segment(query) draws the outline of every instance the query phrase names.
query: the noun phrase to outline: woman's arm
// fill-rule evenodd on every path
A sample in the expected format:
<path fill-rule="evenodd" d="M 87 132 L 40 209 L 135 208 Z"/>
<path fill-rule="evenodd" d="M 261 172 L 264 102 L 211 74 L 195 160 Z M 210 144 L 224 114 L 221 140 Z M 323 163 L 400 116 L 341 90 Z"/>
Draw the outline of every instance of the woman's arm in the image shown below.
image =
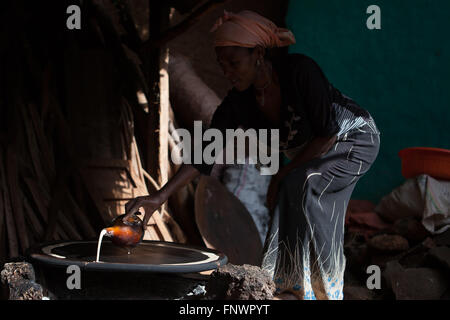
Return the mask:
<path fill-rule="evenodd" d="M 304 150 L 300 153 L 288 164 L 280 169 L 280 170 L 277 174 L 277 178 L 281 180 L 283 178 L 293 169 L 304 163 L 321 156 L 329 151 L 337 139 L 336 135 L 331 137 L 318 137 L 314 138 L 305 146 Z"/>
<path fill-rule="evenodd" d="M 151 195 L 138 197 L 128 202 L 125 206 L 126 210 L 126 214 L 130 214 L 136 212 L 140 207 L 144 207 L 145 211 L 144 223 L 144 227 L 146 227 L 148 221 L 152 215 L 163 203 L 167 201 L 170 196 L 177 190 L 181 187 L 187 184 L 199 175 L 201 174 L 196 168 L 189 164 L 183 164 L 173 177 L 159 190 Z"/>

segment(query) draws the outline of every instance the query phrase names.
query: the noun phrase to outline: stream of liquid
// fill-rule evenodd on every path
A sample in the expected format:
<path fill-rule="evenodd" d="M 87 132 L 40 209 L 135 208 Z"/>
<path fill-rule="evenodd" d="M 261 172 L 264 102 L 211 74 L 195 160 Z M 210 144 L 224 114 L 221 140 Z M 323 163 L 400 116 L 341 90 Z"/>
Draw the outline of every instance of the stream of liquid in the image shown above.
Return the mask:
<path fill-rule="evenodd" d="M 107 232 L 106 229 L 103 229 L 100 234 L 97 248 L 96 262 L 99 262 L 100 252 L 102 239 L 103 237 L 106 233 Z"/>

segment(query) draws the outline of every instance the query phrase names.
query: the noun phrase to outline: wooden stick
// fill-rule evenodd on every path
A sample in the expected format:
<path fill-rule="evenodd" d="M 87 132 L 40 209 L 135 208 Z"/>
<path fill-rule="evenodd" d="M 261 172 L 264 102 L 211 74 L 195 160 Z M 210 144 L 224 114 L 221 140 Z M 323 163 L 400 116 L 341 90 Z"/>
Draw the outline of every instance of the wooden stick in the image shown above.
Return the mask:
<path fill-rule="evenodd" d="M 123 134 L 125 145 L 125 149 L 127 157 L 127 160 L 129 160 L 131 156 L 132 141 L 133 137 L 132 119 L 130 116 L 131 108 L 125 98 L 123 98 L 122 101 L 122 118 L 123 130 Z"/>
<path fill-rule="evenodd" d="M 94 203 L 105 225 L 108 225 L 114 217 L 112 216 L 107 212 L 105 210 L 102 197 L 96 189 L 94 186 L 93 188 L 90 182 L 89 183 L 90 178 L 89 171 L 85 168 L 80 168 L 79 171 L 82 178 L 83 183 L 91 199 Z"/>
<path fill-rule="evenodd" d="M 44 133 L 43 127 L 38 114 L 36 110 L 36 106 L 33 104 L 28 104 L 28 110 L 37 140 L 38 144 L 39 144 L 43 161 L 42 164 L 46 169 L 48 180 L 49 178 L 51 182 L 55 177 L 55 166 L 53 154 L 51 153 L 49 145 Z"/>
<path fill-rule="evenodd" d="M 94 238 L 98 235 L 97 234 L 94 229 L 91 225 L 84 211 L 81 210 L 75 201 L 70 193 L 67 193 L 66 197 L 67 195 L 68 202 L 72 207 L 74 210 L 74 215 L 73 215 L 85 235 L 89 238 Z"/>
<path fill-rule="evenodd" d="M 178 36 L 182 34 L 188 30 L 195 24 L 205 15 L 215 9 L 217 6 L 225 4 L 229 0 L 221 0 L 223 1 L 215 0 L 211 0 L 202 5 L 197 9 L 191 12 L 191 14 L 184 20 L 175 26 L 166 31 L 159 36 L 155 39 L 151 38 L 145 42 L 142 46 L 142 51 L 144 52 L 148 51 L 151 47 L 161 47 Z"/>
<path fill-rule="evenodd" d="M 45 177 L 43 167 L 41 163 L 41 159 L 39 155 L 39 151 L 36 140 L 34 131 L 32 127 L 27 113 L 23 105 L 19 103 L 19 108 L 22 115 L 23 122 L 25 126 L 25 129 L 27 137 L 30 155 L 30 159 L 33 165 L 35 174 L 38 179 L 40 186 L 46 190 L 49 190 L 48 180 Z"/>
<path fill-rule="evenodd" d="M 70 222 L 67 218 L 67 215 L 64 211 L 63 213 L 60 209 L 59 215 L 62 215 L 62 219 L 59 219 L 59 224 L 63 230 L 65 230 L 68 236 L 69 236 L 69 240 L 80 240 L 83 238 Z"/>
<path fill-rule="evenodd" d="M 19 196 L 20 190 L 18 184 L 18 178 L 17 157 L 15 152 L 12 146 L 8 146 L 7 151 L 7 161 L 6 165 L 8 184 L 10 192 L 10 197 L 14 215 L 14 219 L 16 224 L 16 230 L 20 233 L 19 239 L 20 245 L 21 243 L 22 252 L 29 248 L 28 232 L 27 232 L 24 215 L 23 208 L 23 203 Z"/>
<path fill-rule="evenodd" d="M 166 226 L 159 215 L 160 214 L 153 214 L 152 217 L 154 220 L 156 224 L 156 226 L 158 230 L 161 235 L 162 240 L 172 242 L 174 241 L 171 235 Z"/>
<path fill-rule="evenodd" d="M 6 182 L 6 176 L 3 163 L 2 154 L 0 154 L 0 177 L 2 178 L 3 196 L 4 205 L 5 213 L 5 220 L 8 238 L 9 252 L 9 257 L 17 257 L 19 254 L 18 243 L 15 225 L 13 216 L 10 205 L 9 196 L 8 190 Z"/>
<path fill-rule="evenodd" d="M 24 178 L 34 199 L 36 205 L 42 216 L 44 220 L 47 224 L 47 229 L 46 240 L 52 239 L 52 234 L 53 232 L 48 230 L 54 227 L 48 227 L 49 220 L 48 213 L 49 201 L 41 192 L 36 186 L 34 181 L 30 178 Z M 70 236 L 71 238 L 80 240 L 82 238 L 79 234 L 70 224 L 71 223 L 65 220 L 69 218 L 65 215 L 62 219 L 58 219 L 58 217 L 54 218 L 57 220 L 64 220 L 64 222 L 58 224 L 57 230 L 59 230 L 63 235 L 66 240 Z M 62 213 L 58 210 L 56 214 L 58 216 Z M 67 187 L 63 186 L 63 190 Z M 61 232 L 63 229 L 66 232 Z M 58 195 L 61 197 L 63 195 Z"/>
<path fill-rule="evenodd" d="M 34 202 L 36 205 L 41 216 L 45 223 L 48 223 L 48 207 L 49 199 L 43 195 L 43 194 L 39 187 L 37 186 L 35 181 L 31 178 L 29 178 L 25 177 L 24 179 L 33 198 Z"/>
<path fill-rule="evenodd" d="M 116 168 L 125 170 L 129 173 L 129 177 L 132 179 L 132 183 L 136 188 L 137 184 L 135 175 L 131 173 L 132 168 L 131 167 L 131 160 L 111 159 L 104 159 L 96 158 L 94 159 L 86 159 L 81 161 L 83 166 L 91 168 Z M 151 185 L 154 189 L 153 191 L 159 190 L 160 188 L 158 184 L 142 167 L 139 158 L 139 154 L 136 154 L 136 158 L 138 162 L 138 168 L 146 178 L 150 181 Z M 87 178 L 87 173 L 82 175 Z"/>
<path fill-rule="evenodd" d="M 160 188 L 156 181 L 143 169 L 142 170 L 144 177 L 148 179 L 153 187 L 156 189 L 154 190 L 159 190 Z"/>
<path fill-rule="evenodd" d="M 68 235 L 70 240 L 81 240 L 82 238 L 80 231 L 77 227 L 77 225 L 75 222 L 74 218 L 71 213 L 71 211 L 67 209 L 68 208 L 63 205 L 67 202 L 67 196 L 66 193 L 63 197 L 62 203 L 60 209 L 58 223 L 61 227 L 67 234 Z"/>
<path fill-rule="evenodd" d="M 57 210 L 55 202 L 56 204 L 56 199 L 51 202 L 53 204 L 50 210 L 49 211 L 49 221 L 46 227 L 44 238 L 45 241 L 49 241 L 53 238 L 54 238 L 58 220 L 59 210 Z"/>
<path fill-rule="evenodd" d="M 169 213 L 165 210 L 163 210 L 162 220 L 168 227 L 171 233 L 175 238 L 174 241 L 178 242 L 179 243 L 187 243 L 187 239 L 183 231 L 178 224 L 173 218 L 170 213 Z"/>
<path fill-rule="evenodd" d="M 52 192 L 52 197 L 49 204 L 48 215 L 48 223 L 46 229 L 45 236 L 45 240 L 50 240 L 53 236 L 55 232 L 56 227 L 58 224 L 59 215 L 60 211 L 60 206 L 61 208 L 64 198 L 64 185 L 66 182 L 66 178 L 68 174 L 69 168 L 64 168 L 63 172 L 59 172 L 56 183 L 54 184 Z"/>
<path fill-rule="evenodd" d="M 58 224 L 56 227 L 56 229 L 51 239 L 50 237 L 49 240 L 68 240 L 68 237 L 62 229 L 60 225 Z"/>
<path fill-rule="evenodd" d="M 146 93 L 148 90 L 145 78 L 136 62 L 127 55 L 126 47 L 122 42 L 119 34 L 111 18 L 100 5 L 98 5 L 93 2 L 89 2 L 92 13 L 95 17 L 99 27 L 103 33 L 107 42 L 111 43 L 112 52 L 116 59 L 117 65 L 122 71 L 122 74 L 127 78 L 127 82 L 135 86 L 134 90 L 143 89 Z"/>
<path fill-rule="evenodd" d="M 39 240 L 43 238 L 44 234 L 44 229 L 42 224 L 37 217 L 36 214 L 32 208 L 29 200 L 25 196 L 23 197 L 24 203 L 24 211 L 29 222 L 30 228 L 33 232 L 35 236 Z"/>
<path fill-rule="evenodd" d="M 141 44 L 141 39 L 135 24 L 128 1 L 124 0 L 119 1 L 115 1 L 115 4 L 119 12 L 120 21 L 127 33 L 130 44 L 132 44 L 133 49 L 137 49 Z"/>
<path fill-rule="evenodd" d="M 162 237 L 159 236 L 157 232 L 154 226 L 155 225 L 149 225 L 146 231 L 147 236 L 148 234 L 149 240 L 162 240 Z"/>
<path fill-rule="evenodd" d="M 3 190 L 3 186 L 2 182 L 4 178 L 2 177 L 3 170 L 0 170 L 0 241 L 2 241 L 3 237 L 3 230 L 5 218 L 5 214 L 4 199 L 3 195 L 4 191 Z M 2 157 L 3 151 L 1 147 L 0 148 L 0 157 Z M 1 260 L 1 256 L 0 258 Z"/>
<path fill-rule="evenodd" d="M 82 180 L 79 174 L 75 174 L 73 177 L 74 194 L 70 193 L 70 195 L 78 208 L 84 213 L 86 212 L 86 194 L 84 189 Z"/>

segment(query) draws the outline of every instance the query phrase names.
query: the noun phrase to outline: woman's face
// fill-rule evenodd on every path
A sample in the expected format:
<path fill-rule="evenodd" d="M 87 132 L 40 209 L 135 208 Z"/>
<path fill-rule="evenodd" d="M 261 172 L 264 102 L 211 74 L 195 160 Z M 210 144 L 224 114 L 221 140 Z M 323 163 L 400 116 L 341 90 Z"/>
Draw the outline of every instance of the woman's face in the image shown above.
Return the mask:
<path fill-rule="evenodd" d="M 238 91 L 244 91 L 255 81 L 257 74 L 257 69 L 256 62 L 259 57 L 258 56 L 259 50 L 250 50 L 248 48 L 233 46 L 229 46 L 225 47 L 215 47 L 217 60 L 223 71 L 225 76 Z"/>

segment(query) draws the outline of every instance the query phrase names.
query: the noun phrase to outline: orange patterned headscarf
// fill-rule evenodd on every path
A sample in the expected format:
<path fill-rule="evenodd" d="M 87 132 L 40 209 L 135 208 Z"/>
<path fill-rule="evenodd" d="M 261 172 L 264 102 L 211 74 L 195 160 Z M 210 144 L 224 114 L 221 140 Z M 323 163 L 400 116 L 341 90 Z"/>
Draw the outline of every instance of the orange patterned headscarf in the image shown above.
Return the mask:
<path fill-rule="evenodd" d="M 277 27 L 272 21 L 254 12 L 248 10 L 235 13 L 224 11 L 224 16 L 220 17 L 210 31 L 214 33 L 214 47 L 221 46 L 236 46 L 252 48 L 259 45 L 265 48 L 288 46 L 295 43 L 295 38 L 291 31 L 287 29 Z"/>

